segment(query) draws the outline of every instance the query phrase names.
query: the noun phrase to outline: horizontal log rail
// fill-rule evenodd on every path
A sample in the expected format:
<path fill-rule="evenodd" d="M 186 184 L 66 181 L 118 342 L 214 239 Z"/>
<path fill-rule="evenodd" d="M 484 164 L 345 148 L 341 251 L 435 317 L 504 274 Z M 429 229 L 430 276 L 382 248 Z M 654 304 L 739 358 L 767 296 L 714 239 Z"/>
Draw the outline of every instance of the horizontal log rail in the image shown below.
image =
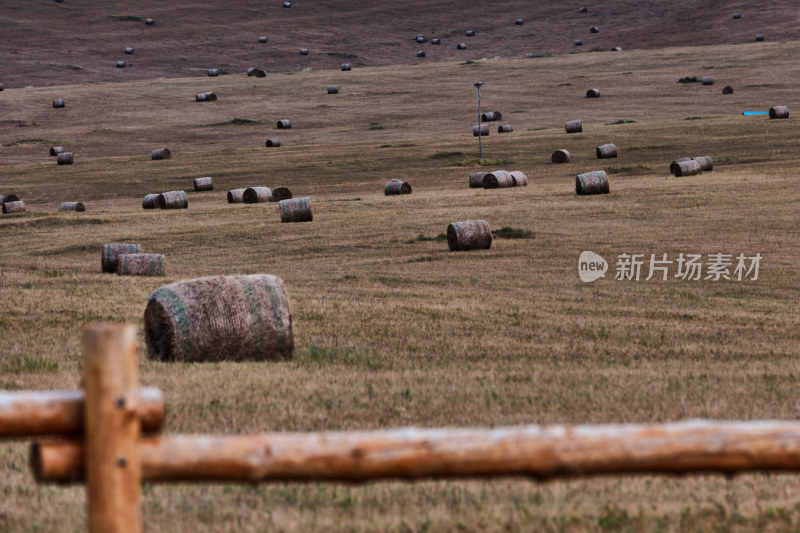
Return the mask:
<path fill-rule="evenodd" d="M 607 474 L 656 473 L 739 473 L 753 471 L 800 471 L 800 421 L 777 421 L 728 422 L 693 420 L 659 425 L 584 425 L 524 426 L 489 429 L 426 429 L 412 428 L 359 432 L 281 433 L 234 436 L 178 435 L 144 438 L 139 443 L 143 482 L 201 482 L 240 481 L 257 482 L 285 480 L 366 482 L 374 480 L 521 475 L 542 479 Z M 42 442 L 33 445 L 31 456 L 33 471 L 38 481 L 67 483 L 84 481 L 84 446 L 78 442 Z"/>

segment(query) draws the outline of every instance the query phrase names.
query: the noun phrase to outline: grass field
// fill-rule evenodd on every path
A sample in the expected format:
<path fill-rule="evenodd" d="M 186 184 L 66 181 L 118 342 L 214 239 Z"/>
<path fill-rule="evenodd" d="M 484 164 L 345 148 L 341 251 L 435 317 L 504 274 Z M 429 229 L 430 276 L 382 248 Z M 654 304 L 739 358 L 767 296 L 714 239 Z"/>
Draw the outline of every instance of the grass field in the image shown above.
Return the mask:
<path fill-rule="evenodd" d="M 0 94 L 1 193 L 16 193 L 26 201 L 27 213 L 0 217 L 0 328 L 3 340 L 0 389 L 74 388 L 80 385 L 82 328 L 99 320 L 141 323 L 148 296 L 161 284 L 195 276 L 262 272 L 281 276 L 289 293 L 297 348 L 293 361 L 277 363 L 163 364 L 146 360 L 142 335 L 141 381 L 164 390 L 168 408 L 165 432 L 230 433 L 423 426 L 488 426 L 531 423 L 655 422 L 700 417 L 727 419 L 797 418 L 799 245 L 798 133 L 793 120 L 742 117 L 742 110 L 797 105 L 797 56 L 800 43 L 762 43 L 365 68 L 274 74 L 259 80 L 240 74 L 211 78 L 95 83 L 7 90 Z M 404 483 L 159 486 L 145 488 L 144 511 L 147 531 L 276 531 L 796 530 L 800 525 L 796 475 L 749 475 L 738 477 L 615 477 L 541 483 L 525 480 Z M 0 449 L 0 531 L 81 531 L 85 517 L 83 489 L 37 486 L 28 471 L 26 443 L 4 443 Z M 756 281 L 614 281 L 614 260 L 621 253 L 711 254 L 716 252 L 764 256 Z M 484 138 L 485 169 L 523 170 L 530 186 L 496 191 L 466 188 L 478 142 L 473 136 L 476 79 L 484 81 L 483 109 L 500 111 L 515 133 Z M 138 241 L 146 251 L 167 255 L 166 278 L 125 278 L 99 273 L 101 244 Z M 253 185 L 289 186 L 296 196 L 310 196 L 315 220 L 308 224 L 281 224 L 276 205 L 227 205 L 226 190 Z M 491 250 L 451 254 L 442 236 L 449 222 L 484 217 L 494 230 L 514 227 L 523 238 L 496 237 Z M 143 211 L 139 203 L 146 193 L 191 187 L 193 177 L 213 176 L 214 192 L 189 194 L 188 211 Z M 612 194 L 580 198 L 574 194 L 575 173 L 605 168 Z M 584 285 L 577 276 L 578 255 L 587 249 L 610 261 L 608 278 Z M 696 177 L 672 178 L 668 162 L 686 156 L 711 155 L 715 169 Z M 409 197 L 384 197 L 383 186 L 391 178 L 407 179 L 415 190 Z M 46 151 L 58 143 L 75 152 L 75 165 L 58 167 Z M 596 160 L 594 148 L 609 141 L 617 144 L 618 159 Z M 85 201 L 86 213 L 56 213 L 60 201 Z M 573 153 L 567 165 L 551 165 L 550 154 L 560 147 Z M 682 77 L 713 75 L 714 86 L 677 82 Z M 150 150 L 169 146 L 173 160 L 150 161 Z M 566 135 L 563 122 L 582 119 L 583 134 Z M 215 90 L 218 102 L 195 103 L 195 93 Z M 264 141 L 277 135 L 284 146 L 267 150 Z M 291 118 L 292 130 L 276 130 L 276 121 Z M 585 99 L 588 88 L 600 88 L 600 99 Z M 339 95 L 326 95 L 326 85 L 339 84 Z M 64 109 L 51 108 L 57 96 L 67 101 Z"/>

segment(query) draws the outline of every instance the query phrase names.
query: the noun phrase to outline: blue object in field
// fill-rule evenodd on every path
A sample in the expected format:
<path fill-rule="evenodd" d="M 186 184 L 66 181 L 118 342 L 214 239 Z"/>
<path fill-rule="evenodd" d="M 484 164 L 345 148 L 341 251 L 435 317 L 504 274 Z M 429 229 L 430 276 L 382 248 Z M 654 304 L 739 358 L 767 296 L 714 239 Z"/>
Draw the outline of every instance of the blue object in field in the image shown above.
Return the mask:
<path fill-rule="evenodd" d="M 770 113 L 767 111 L 743 111 L 742 114 L 745 115 L 765 115 Z"/>

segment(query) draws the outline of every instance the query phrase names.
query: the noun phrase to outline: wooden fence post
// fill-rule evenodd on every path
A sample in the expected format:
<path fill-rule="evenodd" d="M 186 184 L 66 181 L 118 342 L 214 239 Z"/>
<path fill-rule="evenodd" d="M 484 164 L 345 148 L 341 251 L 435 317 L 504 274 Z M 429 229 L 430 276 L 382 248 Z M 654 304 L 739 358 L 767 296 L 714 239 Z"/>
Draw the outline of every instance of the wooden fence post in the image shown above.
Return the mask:
<path fill-rule="evenodd" d="M 83 344 L 85 359 L 84 381 L 85 393 L 85 429 L 88 529 L 90 533 L 140 533 L 142 529 L 141 501 L 141 465 L 138 448 L 141 432 L 141 422 L 137 412 L 139 405 L 139 388 L 137 366 L 136 326 L 128 325 L 98 325 L 90 328 L 84 333 Z"/>

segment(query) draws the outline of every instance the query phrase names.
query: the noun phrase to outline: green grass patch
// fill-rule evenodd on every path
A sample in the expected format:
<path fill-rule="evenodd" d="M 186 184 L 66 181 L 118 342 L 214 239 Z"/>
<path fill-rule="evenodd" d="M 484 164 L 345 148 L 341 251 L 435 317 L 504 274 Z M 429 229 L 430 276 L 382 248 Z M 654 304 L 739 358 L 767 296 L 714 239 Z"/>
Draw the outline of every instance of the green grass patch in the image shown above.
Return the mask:
<path fill-rule="evenodd" d="M 687 117 L 683 120 L 700 120 L 709 119 L 712 117 L 694 116 L 689 116 L 691 117 Z"/>
<path fill-rule="evenodd" d="M 58 362 L 49 360 L 39 356 L 23 353 L 19 353 L 12 356 L 7 360 L 8 372 L 13 373 L 56 373 L 58 370 Z"/>
<path fill-rule="evenodd" d="M 124 15 L 118 17 L 118 20 L 123 21 L 134 21 L 139 22 L 143 20 L 141 17 L 132 15 Z"/>
<path fill-rule="evenodd" d="M 526 230 L 507 226 L 503 226 L 498 230 L 493 230 L 491 234 L 495 237 L 510 239 L 530 239 L 534 238 L 533 232 Z"/>
<path fill-rule="evenodd" d="M 606 174 L 616 174 L 631 173 L 645 171 L 649 171 L 650 167 L 643 165 L 635 165 L 637 166 L 615 167 L 609 167 L 605 168 Z"/>
<path fill-rule="evenodd" d="M 514 164 L 513 161 L 503 159 L 475 158 L 462 161 L 453 163 L 453 166 L 461 167 L 476 166 L 490 166 L 509 165 Z"/>
<path fill-rule="evenodd" d="M 693 77 L 685 77 L 678 79 L 678 83 L 686 84 L 691 83 L 695 83 L 699 81 L 697 77 L 691 76 Z"/>
<path fill-rule="evenodd" d="M 329 347 L 312 344 L 303 349 L 299 350 L 295 357 L 296 360 L 302 363 L 334 364 L 357 367 L 365 367 L 371 369 L 379 369 L 385 366 L 384 362 L 369 354 L 362 351 L 347 347 Z"/>
<path fill-rule="evenodd" d="M 74 65 L 69 65 L 69 64 L 62 67 L 68 70 L 79 71 L 79 70 L 83 70 L 83 67 L 78 66 Z"/>
<path fill-rule="evenodd" d="M 369 130 L 383 130 L 388 128 L 384 125 L 385 124 L 375 122 L 371 122 L 369 126 Z"/>
<path fill-rule="evenodd" d="M 236 126 L 245 125 L 256 125 L 261 123 L 257 120 L 253 120 L 244 118 L 235 118 L 229 121 L 209 124 L 208 123 L 207 127 L 212 127 L 232 125 L 238 125 Z"/>
<path fill-rule="evenodd" d="M 625 120 L 621 119 L 614 122 L 604 124 L 607 125 L 611 125 L 628 124 L 632 124 L 637 122 L 634 120 Z"/>
<path fill-rule="evenodd" d="M 434 153 L 429 157 L 432 159 L 446 159 L 456 157 L 460 157 L 464 155 L 464 153 L 460 151 L 442 151 Z"/>
<path fill-rule="evenodd" d="M 351 53 L 341 52 L 327 52 L 327 55 L 333 57 L 349 59 L 350 58 L 354 58 L 359 57 L 356 55 Z"/>
<path fill-rule="evenodd" d="M 443 242 L 447 240 L 445 233 L 440 233 L 434 237 L 429 237 L 421 233 L 415 238 L 405 241 L 405 244 L 414 244 L 418 242 Z"/>

